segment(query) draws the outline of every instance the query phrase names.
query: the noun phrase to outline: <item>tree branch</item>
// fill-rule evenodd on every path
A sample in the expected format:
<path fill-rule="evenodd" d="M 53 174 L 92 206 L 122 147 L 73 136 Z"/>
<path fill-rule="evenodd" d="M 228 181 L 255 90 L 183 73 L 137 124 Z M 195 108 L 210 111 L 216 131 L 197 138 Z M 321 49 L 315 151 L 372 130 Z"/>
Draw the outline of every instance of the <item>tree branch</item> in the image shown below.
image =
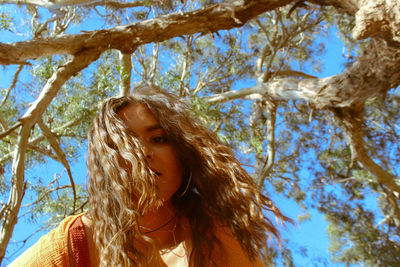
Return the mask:
<path fill-rule="evenodd" d="M 119 51 L 119 56 L 121 64 L 120 70 L 120 74 L 119 95 L 121 96 L 125 96 L 129 94 L 131 85 L 131 81 L 132 63 L 132 59 L 131 61 L 132 54 L 124 54 L 120 52 Z"/>
<path fill-rule="evenodd" d="M 12 173 L 11 186 L 9 198 L 7 204 L 2 208 L 2 212 L 0 215 L 2 224 L 0 228 L 0 262 L 3 260 L 7 246 L 12 234 L 14 226 L 17 222 L 17 218 L 19 210 L 23 195 L 24 174 L 25 166 L 25 154 L 27 146 L 28 139 L 31 131 L 32 125 L 23 125 L 20 131 L 17 145 L 15 147 L 15 154 L 12 166 Z"/>
<path fill-rule="evenodd" d="M 375 39 L 371 41 L 364 54 L 358 57 L 356 61 L 348 68 L 343 73 L 326 78 L 314 79 L 300 79 L 291 77 L 283 78 L 276 78 L 264 83 L 258 83 L 255 87 L 246 88 L 236 91 L 231 91 L 207 97 L 204 100 L 213 104 L 221 102 L 226 102 L 234 99 L 245 98 L 255 94 L 258 98 L 266 94 L 275 100 L 303 100 L 307 102 L 316 109 L 324 109 L 332 107 L 348 107 L 362 103 L 367 99 L 386 92 L 392 88 L 400 85 L 400 73 L 392 71 L 395 69 L 400 69 L 400 54 L 397 49 L 390 48 L 381 40 Z M 370 62 L 374 62 L 373 66 Z"/>
<path fill-rule="evenodd" d="M 38 124 L 44 135 L 46 137 L 50 144 L 52 148 L 55 152 L 60 162 L 62 163 L 66 170 L 68 174 L 73 193 L 74 198 L 73 207 L 73 211 L 75 211 L 76 202 L 77 198 L 76 189 L 74 181 L 70 167 L 65 154 L 62 150 L 59 142 L 51 131 L 51 129 L 44 123 L 42 119 L 38 120 Z"/>
<path fill-rule="evenodd" d="M 28 148 L 30 148 L 33 150 L 37 151 L 54 159 L 56 160 L 58 159 L 56 159 L 47 153 L 43 153 L 43 151 L 39 151 L 35 145 L 42 141 L 45 138 L 44 135 L 40 135 L 36 137 L 28 142 Z M 53 131 L 57 136 L 61 132 L 68 128 L 72 127 L 78 123 L 81 119 L 82 118 L 78 118 L 65 124 L 55 129 L 53 129 Z M 4 164 L 4 163 L 12 158 L 13 154 L 14 153 L 10 153 L 8 154 L 7 154 L 0 159 L 0 164 Z M 21 122 L 17 125 L 21 126 Z"/>
<path fill-rule="evenodd" d="M 65 65 L 60 67 L 47 82 L 37 99 L 20 119 L 22 126 L 15 150 L 15 154 L 13 162 L 12 171 L 11 187 L 9 199 L 4 213 L 3 220 L 0 230 L 0 263 L 4 257 L 6 248 L 11 237 L 14 227 L 17 222 L 17 217 L 22 199 L 23 195 L 24 174 L 25 168 L 24 160 L 29 136 L 34 125 L 41 117 L 46 109 L 61 87 L 69 78 L 88 66 L 92 62 L 100 56 L 100 52 L 97 48 L 96 50 L 86 50 L 82 51 L 76 55 Z"/>
<path fill-rule="evenodd" d="M 399 227 L 400 225 L 400 211 L 397 203 L 393 199 L 392 193 L 396 193 L 400 197 L 400 187 L 396 182 L 394 177 L 390 173 L 386 171 L 379 165 L 374 162 L 368 154 L 365 148 L 364 138 L 362 129 L 363 117 L 363 105 L 355 106 L 348 108 L 335 108 L 331 109 L 335 115 L 341 122 L 343 124 L 344 130 L 348 139 L 352 157 L 352 162 L 358 162 L 361 166 L 363 168 L 368 171 L 376 177 L 378 183 L 385 187 L 389 192 L 387 192 L 388 197 L 387 198 L 393 209 Z"/>
<path fill-rule="evenodd" d="M 102 51 L 97 49 L 93 49 L 91 50 L 84 50 L 77 54 L 64 66 L 60 66 L 50 79 L 49 79 L 36 100 L 29 108 L 23 116 L 19 119 L 23 124 L 28 123 L 30 124 L 35 123 L 39 120 L 46 109 L 61 88 L 62 85 L 71 77 L 75 75 L 85 68 L 99 57 Z"/>
<path fill-rule="evenodd" d="M 76 5 L 89 7 L 98 6 L 104 6 L 114 8 L 114 9 L 127 8 L 146 6 L 150 6 L 151 1 L 142 1 L 126 2 L 110 1 L 102 0 L 98 1 L 94 0 L 55 0 L 51 1 L 39 0 L 0 0 L 0 4 L 12 4 L 34 6 L 38 6 L 49 9 L 54 9 L 67 6 L 76 6 Z"/>
<path fill-rule="evenodd" d="M 18 79 L 18 77 L 20 73 L 21 72 L 24 65 L 20 65 L 15 73 L 12 81 L 10 86 L 8 88 L 6 94 L 0 104 L 0 110 L 2 107 L 6 102 L 12 89 L 14 88 Z"/>
<path fill-rule="evenodd" d="M 259 172 L 258 179 L 258 184 L 259 188 L 263 187 L 265 179 L 269 174 L 274 164 L 275 158 L 275 127 L 276 119 L 277 103 L 271 100 L 265 100 L 265 107 L 268 113 L 268 116 L 266 121 L 267 133 L 267 151 L 266 160 L 263 167 Z"/>
<path fill-rule="evenodd" d="M 20 122 L 18 122 L 12 126 L 5 131 L 1 133 L 0 134 L 0 139 L 1 139 L 10 134 L 15 130 L 22 125 Z"/>
<path fill-rule="evenodd" d="M 65 35 L 56 37 L 50 37 L 8 44 L 0 43 L 0 64 L 8 65 L 26 61 L 27 60 L 57 54 L 75 54 L 84 49 L 98 49 L 101 51 L 108 49 L 117 49 L 125 53 L 132 53 L 137 46 L 153 42 L 159 42 L 183 35 L 198 33 L 211 33 L 221 30 L 225 30 L 241 26 L 254 17 L 265 12 L 287 4 L 294 0 L 273 1 L 269 0 L 243 1 L 241 5 L 235 4 L 222 3 L 212 5 L 206 8 L 182 14 L 177 13 L 171 14 L 125 26 L 120 26 L 105 30 L 101 30 L 85 32 L 78 34 Z"/>
<path fill-rule="evenodd" d="M 400 19 L 400 2 L 396 0 L 363 0 L 365 1 L 360 1 L 359 8 L 355 15 L 355 19 L 356 25 L 352 32 L 352 36 L 357 40 L 365 39 L 374 36 L 380 36 L 389 41 L 396 41 L 400 46 L 400 27 L 399 23 Z"/>

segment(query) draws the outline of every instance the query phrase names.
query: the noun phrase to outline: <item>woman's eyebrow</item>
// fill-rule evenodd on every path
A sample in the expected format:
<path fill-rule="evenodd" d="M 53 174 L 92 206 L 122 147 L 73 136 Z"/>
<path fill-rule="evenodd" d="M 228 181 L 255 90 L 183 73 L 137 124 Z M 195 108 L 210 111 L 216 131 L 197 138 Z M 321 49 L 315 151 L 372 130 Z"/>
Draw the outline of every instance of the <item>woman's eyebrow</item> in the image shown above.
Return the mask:
<path fill-rule="evenodd" d="M 155 131 L 160 129 L 164 129 L 158 124 L 154 124 L 156 125 L 151 125 L 147 127 L 146 126 L 146 131 L 149 132 Z"/>

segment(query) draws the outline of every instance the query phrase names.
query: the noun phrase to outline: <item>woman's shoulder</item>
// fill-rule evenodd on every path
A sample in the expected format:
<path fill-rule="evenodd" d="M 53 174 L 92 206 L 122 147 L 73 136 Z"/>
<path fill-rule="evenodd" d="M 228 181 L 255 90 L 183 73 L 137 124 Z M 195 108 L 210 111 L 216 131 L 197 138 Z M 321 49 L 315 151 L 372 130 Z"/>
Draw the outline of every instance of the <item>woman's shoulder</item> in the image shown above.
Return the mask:
<path fill-rule="evenodd" d="M 253 261 L 250 260 L 243 249 L 239 241 L 235 237 L 229 227 L 219 226 L 215 228 L 215 234 L 217 238 L 221 241 L 222 249 L 217 248 L 213 254 L 213 259 L 217 264 L 217 266 L 244 267 L 263 267 L 265 266 L 259 258 L 258 258 Z"/>
<path fill-rule="evenodd" d="M 24 266 L 26 267 L 31 266 L 61 266 L 66 267 L 70 266 L 69 264 L 68 247 L 68 231 L 70 227 L 76 219 L 82 216 L 82 214 L 77 215 L 69 216 L 62 220 L 58 226 L 45 235 L 40 238 L 37 242 L 28 249 L 14 261 L 8 266 L 12 267 L 17 266 Z"/>

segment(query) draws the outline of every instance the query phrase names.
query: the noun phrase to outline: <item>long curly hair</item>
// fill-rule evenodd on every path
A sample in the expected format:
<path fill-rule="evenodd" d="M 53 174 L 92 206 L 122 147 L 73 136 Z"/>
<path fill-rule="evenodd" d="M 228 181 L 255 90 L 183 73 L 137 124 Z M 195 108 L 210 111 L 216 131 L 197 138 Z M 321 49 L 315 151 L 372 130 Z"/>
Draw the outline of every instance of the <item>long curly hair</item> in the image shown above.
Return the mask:
<path fill-rule="evenodd" d="M 189 115 L 188 106 L 176 96 L 155 87 L 137 87 L 132 95 L 105 100 L 88 133 L 88 154 L 87 158 L 89 203 L 88 216 L 94 221 L 94 237 L 100 256 L 100 266 L 147 266 L 145 257 L 135 248 L 135 243 L 148 239 L 139 226 L 141 216 L 152 207 L 162 204 L 157 195 L 156 177 L 147 165 L 144 152 L 139 140 L 131 134 L 117 112 L 127 105 L 139 103 L 144 104 L 150 109 L 178 153 L 184 172 L 182 184 L 172 200 L 180 216 L 186 217 L 190 224 L 192 248 L 189 260 L 190 266 L 204 266 L 204 259 L 208 259 L 212 262 L 211 256 L 214 248 L 222 245 L 215 233 L 215 228 L 219 226 L 228 227 L 251 261 L 259 257 L 268 260 L 268 246 L 273 235 L 279 241 L 279 234 L 275 226 L 263 211 L 267 211 L 282 222 L 286 219 L 268 197 L 262 194 L 251 177 L 240 164 L 229 147 L 221 143 L 215 134 L 200 124 Z"/>

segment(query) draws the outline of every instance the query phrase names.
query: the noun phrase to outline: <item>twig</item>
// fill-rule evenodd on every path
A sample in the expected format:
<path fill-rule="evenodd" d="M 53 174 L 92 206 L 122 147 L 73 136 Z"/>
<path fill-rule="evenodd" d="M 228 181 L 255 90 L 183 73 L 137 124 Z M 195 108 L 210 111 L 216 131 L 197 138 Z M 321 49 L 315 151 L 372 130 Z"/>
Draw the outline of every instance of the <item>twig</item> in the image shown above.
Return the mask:
<path fill-rule="evenodd" d="M 63 165 L 67 171 L 72 189 L 73 191 L 74 200 L 73 205 L 73 210 L 74 212 L 75 208 L 77 198 L 75 185 L 71 170 L 65 154 L 62 150 L 59 143 L 54 135 L 51 131 L 43 121 L 41 118 L 38 122 L 38 124 L 44 135 L 47 139 L 55 152 L 58 158 Z"/>
<path fill-rule="evenodd" d="M 6 102 L 9 96 L 11 91 L 15 86 L 18 79 L 18 77 L 20 73 L 23 68 L 24 65 L 19 65 L 18 69 L 17 70 L 14 75 L 13 79 L 10 86 L 8 88 L 6 94 L 3 99 L 0 105 L 0 110 L 2 107 Z"/>
<path fill-rule="evenodd" d="M 272 100 L 266 100 L 265 102 L 266 108 L 268 112 L 268 117 L 266 122 L 267 132 L 267 151 L 266 160 L 259 176 L 258 177 L 258 187 L 262 188 L 265 179 L 269 174 L 274 164 L 275 158 L 275 128 L 276 118 L 277 106 L 278 106 L 276 102 Z"/>
<path fill-rule="evenodd" d="M 5 131 L 1 133 L 0 134 L 0 139 L 1 139 L 10 134 L 15 130 L 23 124 L 20 122 L 19 122 L 15 124 L 9 128 Z"/>

